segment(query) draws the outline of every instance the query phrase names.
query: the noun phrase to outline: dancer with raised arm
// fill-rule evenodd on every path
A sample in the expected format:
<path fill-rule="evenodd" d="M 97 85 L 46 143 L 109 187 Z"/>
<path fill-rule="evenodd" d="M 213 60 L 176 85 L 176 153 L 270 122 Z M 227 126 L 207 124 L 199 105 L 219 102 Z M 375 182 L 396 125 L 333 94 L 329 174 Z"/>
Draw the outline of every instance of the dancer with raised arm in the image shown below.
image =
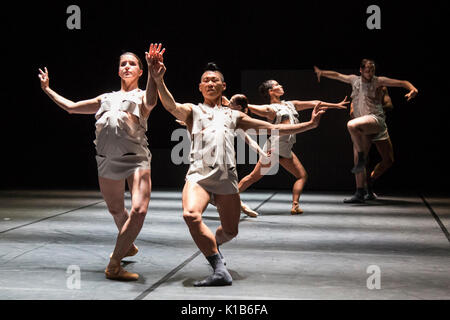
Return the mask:
<path fill-rule="evenodd" d="M 147 211 L 150 198 L 151 186 L 150 164 L 151 158 L 146 135 L 148 118 L 157 101 L 156 85 L 149 72 L 145 91 L 138 88 L 138 81 L 143 73 L 143 66 L 138 56 L 131 52 L 127 52 L 120 55 L 118 74 L 121 80 L 121 87 L 119 91 L 102 94 L 92 99 L 75 102 L 63 97 L 49 87 L 49 73 L 47 69 L 41 70 L 39 75 L 42 90 L 62 109 L 72 114 L 95 114 L 96 122 L 96 135 L 95 144 L 99 186 L 103 197 L 119 231 L 114 250 L 110 257 L 110 261 L 105 271 L 106 278 L 114 280 L 138 280 L 139 274 L 129 272 L 122 268 L 121 263 L 122 258 L 135 255 L 139 249 L 133 244 L 142 227 Z M 127 211 L 124 202 L 125 180 L 128 184 L 132 199 L 131 212 Z M 162 57 L 161 45 L 151 45 L 149 50 L 146 54 L 147 63 L 150 64 L 150 56 L 158 51 L 158 56 Z"/>
<path fill-rule="evenodd" d="M 405 96 L 408 102 L 417 95 L 418 90 L 408 81 L 375 76 L 375 61 L 368 59 L 362 59 L 360 66 L 360 76 L 352 74 L 346 75 L 334 71 L 322 70 L 315 66 L 314 70 L 320 83 L 320 77 L 325 77 L 341 81 L 352 85 L 353 118 L 346 124 L 353 143 L 354 155 L 354 166 L 351 171 L 355 174 L 356 186 L 356 193 L 350 198 L 344 199 L 344 203 L 363 203 L 366 195 L 365 188 L 367 176 L 365 170 L 366 162 L 366 158 L 370 148 L 372 140 L 375 136 L 377 140 L 388 140 L 389 138 L 387 127 L 385 121 L 385 116 L 382 105 L 382 87 L 402 87 L 410 91 Z"/>
<path fill-rule="evenodd" d="M 227 87 L 222 73 L 215 68 L 211 68 L 202 74 L 199 86 L 199 90 L 203 97 L 203 102 L 197 105 L 190 103 L 177 103 L 165 85 L 164 76 L 166 69 L 159 53 L 154 53 L 155 62 L 151 68 L 151 73 L 156 83 L 161 101 L 164 107 L 175 117 L 186 124 L 191 136 L 190 164 L 182 194 L 183 216 L 195 243 L 213 268 L 213 274 L 202 280 L 194 282 L 194 286 L 223 286 L 232 284 L 232 277 L 226 268 L 218 251 L 217 246 L 229 241 L 237 236 L 240 213 L 240 201 L 236 169 L 234 145 L 234 130 L 263 129 L 271 131 L 277 130 L 282 134 L 291 134 L 305 131 L 317 127 L 321 116 L 325 111 L 317 104 L 314 110 L 310 121 L 293 125 L 275 125 L 259 120 L 251 118 L 243 113 L 222 106 L 222 93 Z M 206 208 L 212 196 L 219 212 L 221 223 L 214 234 L 202 220 L 202 215 Z"/>
<path fill-rule="evenodd" d="M 256 164 L 252 172 L 240 180 L 239 185 L 239 190 L 241 193 L 263 177 L 262 167 L 270 167 L 274 165 L 273 161 L 277 161 L 290 173 L 294 176 L 296 180 L 293 185 L 292 192 L 292 203 L 291 214 L 300 214 L 304 211 L 300 208 L 299 201 L 300 197 L 308 177 L 307 172 L 298 158 L 292 150 L 293 146 L 296 141 L 296 136 L 293 134 L 279 137 L 277 136 L 271 136 L 266 143 L 263 150 L 267 152 L 271 150 L 274 145 L 278 146 L 278 154 L 274 155 L 272 149 L 272 162 L 262 164 L 263 158 Z M 283 86 L 274 80 L 267 80 L 260 85 L 259 90 L 263 97 L 267 99 L 269 103 L 268 105 L 258 105 L 248 104 L 248 107 L 252 113 L 265 118 L 270 122 L 275 124 L 286 123 L 298 123 L 298 111 L 314 108 L 317 103 L 321 102 L 322 107 L 330 108 L 345 109 L 349 101 L 345 99 L 338 103 L 330 103 L 317 100 L 307 101 L 294 100 L 290 101 L 280 100 L 285 93 Z M 258 213 L 242 202 L 241 208 L 243 212 L 252 217 L 258 216 Z"/>

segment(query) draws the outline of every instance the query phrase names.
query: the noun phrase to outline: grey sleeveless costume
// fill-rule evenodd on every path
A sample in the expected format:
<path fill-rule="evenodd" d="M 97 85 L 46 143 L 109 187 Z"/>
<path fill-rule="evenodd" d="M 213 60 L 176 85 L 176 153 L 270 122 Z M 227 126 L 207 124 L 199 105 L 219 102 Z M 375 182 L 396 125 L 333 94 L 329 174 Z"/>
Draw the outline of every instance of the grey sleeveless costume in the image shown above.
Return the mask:
<path fill-rule="evenodd" d="M 239 113 L 229 108 L 218 106 L 213 108 L 203 104 L 192 105 L 193 122 L 191 132 L 190 166 L 185 179 L 197 183 L 207 191 L 213 194 L 235 194 L 239 192 L 234 145 L 234 141 L 236 125 Z"/>
<path fill-rule="evenodd" d="M 119 91 L 105 94 L 102 98 L 100 107 L 95 116 L 96 120 L 96 138 L 94 141 L 97 153 L 96 158 L 98 169 L 98 176 L 116 180 L 122 180 L 133 174 L 136 170 L 143 169 L 150 169 L 151 154 L 148 148 L 148 143 L 146 135 L 148 118 L 142 115 L 142 98 L 145 91 L 136 88 L 134 91 L 124 92 Z M 140 123 L 135 123 L 129 118 L 137 117 Z"/>
<path fill-rule="evenodd" d="M 262 149 L 266 152 L 278 143 L 279 147 L 279 156 L 286 158 L 292 158 L 292 148 L 296 141 L 296 134 L 290 135 L 283 135 L 281 136 L 271 135 Z M 283 101 L 279 104 L 273 104 L 267 105 L 276 112 L 276 116 L 273 122 L 275 124 L 280 124 L 287 116 L 291 124 L 295 124 L 299 123 L 298 117 L 298 113 L 294 106 L 291 102 L 287 101 Z M 275 150 L 271 152 L 277 152 Z"/>
<path fill-rule="evenodd" d="M 353 112 L 355 117 L 370 116 L 376 120 L 380 127 L 380 131 L 372 139 L 372 141 L 387 140 L 389 136 L 385 120 L 385 115 L 382 106 L 382 88 L 377 85 L 378 77 L 374 76 L 369 83 L 362 81 L 361 76 L 355 76 L 351 78 L 352 92 L 351 96 L 353 104 Z"/>

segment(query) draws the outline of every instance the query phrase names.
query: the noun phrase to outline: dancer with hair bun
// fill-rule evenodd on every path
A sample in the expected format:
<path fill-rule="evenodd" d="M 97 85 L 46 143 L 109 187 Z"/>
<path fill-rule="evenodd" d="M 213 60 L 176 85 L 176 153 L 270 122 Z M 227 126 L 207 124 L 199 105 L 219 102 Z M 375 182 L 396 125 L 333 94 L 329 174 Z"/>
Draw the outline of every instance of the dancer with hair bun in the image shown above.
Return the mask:
<path fill-rule="evenodd" d="M 180 121 L 185 122 L 191 137 L 190 164 L 182 194 L 183 216 L 192 237 L 197 246 L 211 265 L 213 273 L 205 279 L 194 282 L 194 286 L 220 286 L 231 285 L 233 280 L 218 251 L 218 246 L 232 239 L 237 236 L 240 216 L 240 203 L 234 146 L 235 129 L 245 130 L 254 129 L 277 130 L 282 134 L 291 134 L 305 131 L 317 127 L 321 117 L 324 112 L 319 103 L 315 107 L 310 121 L 291 125 L 276 125 L 252 118 L 243 113 L 223 106 L 222 97 L 226 84 L 223 74 L 213 65 L 209 65 L 201 76 L 199 90 L 203 97 L 203 103 L 197 104 L 176 102 L 166 86 L 164 80 L 166 68 L 158 52 L 153 55 L 155 62 L 150 69 L 152 76 L 156 83 L 160 99 L 165 109 Z M 213 196 L 219 214 L 220 225 L 214 234 L 202 220 L 202 215 Z"/>

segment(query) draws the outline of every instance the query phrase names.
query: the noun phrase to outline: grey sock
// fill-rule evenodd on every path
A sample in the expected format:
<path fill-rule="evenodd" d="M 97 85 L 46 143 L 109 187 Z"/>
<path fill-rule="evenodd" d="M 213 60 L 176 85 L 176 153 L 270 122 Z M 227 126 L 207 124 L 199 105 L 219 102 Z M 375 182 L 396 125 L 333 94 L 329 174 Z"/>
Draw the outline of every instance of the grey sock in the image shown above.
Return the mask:
<path fill-rule="evenodd" d="M 217 246 L 218 252 L 222 261 L 225 266 L 226 266 L 226 260 L 225 260 L 223 255 L 220 250 L 218 243 Z"/>
<path fill-rule="evenodd" d="M 206 278 L 202 280 L 194 282 L 194 286 L 198 287 L 199 286 L 223 286 L 232 284 L 232 278 L 228 271 L 224 265 L 218 253 L 213 255 L 206 258 L 212 266 L 214 273 Z"/>

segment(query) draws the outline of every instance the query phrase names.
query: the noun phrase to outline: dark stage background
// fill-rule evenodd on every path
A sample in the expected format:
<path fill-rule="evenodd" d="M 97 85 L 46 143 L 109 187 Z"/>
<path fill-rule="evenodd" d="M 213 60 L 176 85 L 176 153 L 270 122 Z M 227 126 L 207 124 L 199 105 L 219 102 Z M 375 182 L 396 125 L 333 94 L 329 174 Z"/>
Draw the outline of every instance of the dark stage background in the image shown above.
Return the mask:
<path fill-rule="evenodd" d="M 407 1 L 316 1 L 236 2 L 158 1 L 118 2 L 57 1 L 53 2 L 14 3 L 1 11 L 2 45 L 2 158 L 3 162 L 2 189 L 32 188 L 97 188 L 97 173 L 94 155 L 94 115 L 70 115 L 59 108 L 40 90 L 38 68 L 48 67 L 50 74 L 50 87 L 65 97 L 74 100 L 87 99 L 121 87 L 117 74 L 118 58 L 123 51 L 137 52 L 142 60 L 150 42 L 162 42 L 167 49 L 165 56 L 167 85 L 178 102 L 201 102 L 198 84 L 202 69 L 207 61 L 215 61 L 223 70 L 227 84 L 227 96 L 241 92 L 248 95 L 251 102 L 261 103 L 256 87 L 265 79 L 274 78 L 285 86 L 286 99 L 315 99 L 338 101 L 352 92 L 349 85 L 326 79 L 317 84 L 313 66 L 359 74 L 359 62 L 363 57 L 373 58 L 377 63 L 377 74 L 411 81 L 419 90 L 419 95 L 408 104 L 403 96 L 408 92 L 400 87 L 389 89 L 395 108 L 388 114 L 387 121 L 394 146 L 396 163 L 379 181 L 378 187 L 416 192 L 435 191 L 449 191 L 447 162 L 448 131 L 449 51 L 444 45 L 448 40 L 447 18 L 450 5 L 444 1 L 414 3 Z M 349 119 L 347 111 L 331 111 L 324 116 L 319 128 L 297 136 L 296 152 L 311 176 L 305 190 L 350 190 L 355 187 L 350 170 L 352 166 L 352 148 L 345 124 Z M 148 136 L 152 155 L 152 173 L 153 187 L 182 187 L 187 165 L 176 166 L 170 162 L 170 150 L 177 143 L 170 140 L 172 131 L 178 127 L 173 118 L 159 103 L 150 116 Z M 282 170 L 279 175 L 261 180 L 253 188 L 290 188 L 293 178 Z M 381 7 L 381 30 L 370 30 L 366 27 L 367 7 L 375 3 Z M 68 30 L 66 8 L 73 3 L 81 7 L 81 30 Z M 253 166 L 240 166 L 239 175 L 249 172 Z M 300 116 L 306 122 L 311 112 L 305 111 Z M 146 71 L 140 85 L 145 88 Z"/>

